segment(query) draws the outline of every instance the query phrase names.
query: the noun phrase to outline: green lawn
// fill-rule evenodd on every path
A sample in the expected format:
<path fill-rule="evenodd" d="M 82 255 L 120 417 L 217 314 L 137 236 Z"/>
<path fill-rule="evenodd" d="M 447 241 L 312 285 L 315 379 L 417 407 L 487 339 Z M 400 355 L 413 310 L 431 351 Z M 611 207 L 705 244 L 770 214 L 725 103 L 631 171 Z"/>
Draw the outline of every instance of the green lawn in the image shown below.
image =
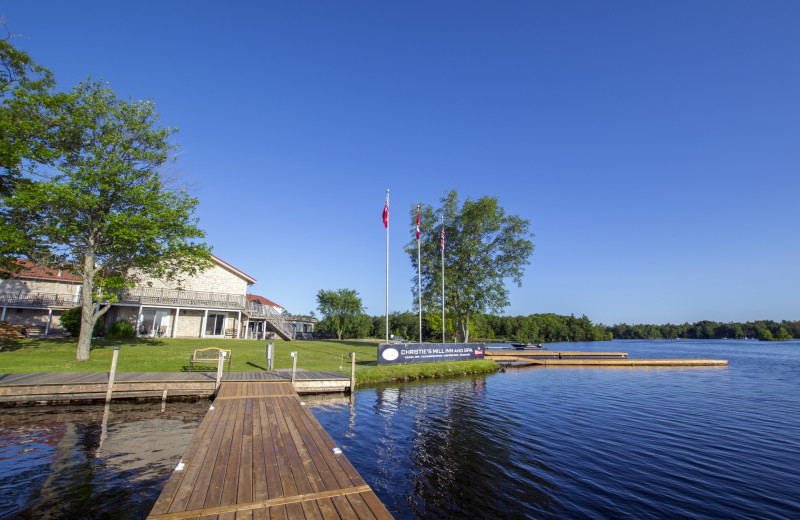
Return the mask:
<path fill-rule="evenodd" d="M 232 351 L 231 371 L 255 371 L 266 370 L 266 342 L 262 340 L 174 339 L 94 340 L 89 362 L 76 362 L 76 338 L 61 339 L 7 340 L 0 341 L 0 373 L 43 372 L 109 372 L 114 345 L 121 344 L 117 368 L 121 372 L 178 372 L 189 370 L 189 358 L 195 349 L 210 347 L 226 348 Z M 499 368 L 495 362 L 480 360 L 474 361 L 377 366 L 377 342 L 357 341 L 287 341 L 275 340 L 275 369 L 292 368 L 291 352 L 296 351 L 298 355 L 297 367 L 305 370 L 350 373 L 349 352 L 356 354 L 356 382 L 361 383 L 459 375 L 463 373 L 490 372 Z"/>

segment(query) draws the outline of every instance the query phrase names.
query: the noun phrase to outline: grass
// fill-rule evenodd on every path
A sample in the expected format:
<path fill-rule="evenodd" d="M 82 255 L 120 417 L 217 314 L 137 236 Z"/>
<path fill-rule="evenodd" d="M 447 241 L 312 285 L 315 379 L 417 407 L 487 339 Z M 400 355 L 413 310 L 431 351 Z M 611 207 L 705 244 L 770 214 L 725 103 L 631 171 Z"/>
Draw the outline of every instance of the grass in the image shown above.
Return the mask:
<path fill-rule="evenodd" d="M 195 349 L 211 347 L 225 348 L 232 350 L 231 371 L 266 371 L 266 342 L 254 340 L 190 339 L 142 339 L 118 340 L 94 339 L 89 361 L 76 362 L 76 338 L 4 340 L 0 343 L 0 373 L 49 372 L 108 372 L 113 354 L 113 345 L 121 345 L 117 366 L 119 372 L 175 372 L 188 371 L 191 354 Z M 377 366 L 377 341 L 287 341 L 275 340 L 275 369 L 292 368 L 292 351 L 298 352 L 297 367 L 305 370 L 350 373 L 350 351 L 356 355 L 356 384 L 459 375 L 469 373 L 491 372 L 499 368 L 495 362 L 486 360 Z"/>

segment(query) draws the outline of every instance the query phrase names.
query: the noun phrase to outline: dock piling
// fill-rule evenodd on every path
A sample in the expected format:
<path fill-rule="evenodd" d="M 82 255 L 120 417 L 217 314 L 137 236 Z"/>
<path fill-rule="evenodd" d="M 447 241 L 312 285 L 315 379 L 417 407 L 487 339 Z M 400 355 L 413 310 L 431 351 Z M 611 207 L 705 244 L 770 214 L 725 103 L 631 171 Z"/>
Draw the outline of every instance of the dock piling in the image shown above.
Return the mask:
<path fill-rule="evenodd" d="M 353 394 L 355 385 L 355 354 L 356 353 L 352 352 L 348 355 L 350 355 L 351 363 L 350 386 L 350 393 Z"/>
<path fill-rule="evenodd" d="M 112 396 L 112 392 L 116 371 L 116 367 L 118 359 L 120 347 L 122 345 L 118 344 L 114 346 L 114 348 L 109 375 L 108 385 L 106 393 L 105 402 L 107 403 L 111 401 Z"/>

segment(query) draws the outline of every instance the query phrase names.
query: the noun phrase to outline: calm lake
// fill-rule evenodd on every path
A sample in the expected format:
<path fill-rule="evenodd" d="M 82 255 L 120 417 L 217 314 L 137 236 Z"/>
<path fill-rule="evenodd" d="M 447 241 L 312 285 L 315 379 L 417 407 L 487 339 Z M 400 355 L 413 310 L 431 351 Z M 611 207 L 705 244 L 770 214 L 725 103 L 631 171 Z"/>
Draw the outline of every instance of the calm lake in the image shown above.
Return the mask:
<path fill-rule="evenodd" d="M 632 358 L 728 358 L 728 367 L 668 368 L 617 368 L 563 367 L 515 369 L 487 376 L 377 386 L 356 391 L 354 405 L 343 399 L 303 399 L 396 518 L 753 518 L 800 518 L 800 341 L 766 343 L 757 341 L 685 340 L 677 341 L 623 341 L 548 345 L 549 349 L 628 352 Z M 0 409 L 0 518 L 145 518 L 208 407 L 208 402 L 168 403 L 164 412 L 158 404 L 113 404 L 106 414 L 103 406 Z"/>

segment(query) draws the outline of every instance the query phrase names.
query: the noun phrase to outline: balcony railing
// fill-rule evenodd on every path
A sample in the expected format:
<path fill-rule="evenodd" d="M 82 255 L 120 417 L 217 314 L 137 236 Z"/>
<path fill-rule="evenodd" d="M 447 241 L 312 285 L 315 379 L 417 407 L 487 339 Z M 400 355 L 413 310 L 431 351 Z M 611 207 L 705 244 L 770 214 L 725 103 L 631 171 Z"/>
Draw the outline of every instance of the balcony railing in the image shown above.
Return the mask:
<path fill-rule="evenodd" d="M 27 307 L 58 307 L 69 308 L 77 306 L 80 304 L 79 295 L 69 294 L 45 293 L 33 293 L 27 292 L 15 291 L 13 292 L 0 292 L 0 304 L 5 305 L 11 305 Z"/>
<path fill-rule="evenodd" d="M 143 304 L 157 304 L 173 306 L 244 310 L 246 302 L 245 296 L 240 294 L 218 293 L 169 289 L 143 288 L 136 287 L 118 295 L 120 301 L 127 302 L 137 302 Z"/>

